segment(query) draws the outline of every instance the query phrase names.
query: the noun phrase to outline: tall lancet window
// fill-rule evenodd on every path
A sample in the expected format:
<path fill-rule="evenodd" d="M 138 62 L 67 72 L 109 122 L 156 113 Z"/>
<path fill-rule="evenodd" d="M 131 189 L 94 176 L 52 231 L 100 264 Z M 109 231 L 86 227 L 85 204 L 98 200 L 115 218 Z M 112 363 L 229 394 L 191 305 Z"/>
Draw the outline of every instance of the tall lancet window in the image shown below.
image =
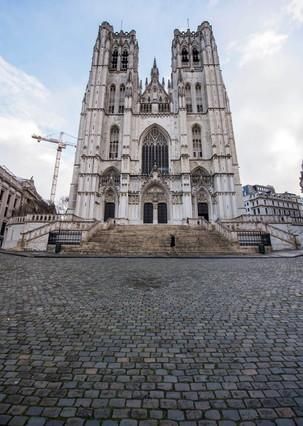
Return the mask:
<path fill-rule="evenodd" d="M 109 113 L 114 113 L 115 111 L 115 96 L 116 88 L 114 84 L 113 83 L 110 87 L 109 100 L 109 105 L 108 109 Z"/>
<path fill-rule="evenodd" d="M 197 158 L 202 158 L 202 150 L 201 133 L 201 129 L 199 125 L 195 124 L 192 128 L 192 134 L 193 152 L 193 156 Z"/>
<path fill-rule="evenodd" d="M 168 173 L 168 143 L 164 135 L 157 126 L 153 126 L 146 135 L 143 141 L 142 152 L 142 174 L 149 175 L 155 166 L 161 173 L 166 174 Z"/>
<path fill-rule="evenodd" d="M 194 47 L 192 51 L 193 61 L 194 65 L 195 64 L 199 63 L 199 53 L 196 47 Z"/>
<path fill-rule="evenodd" d="M 185 96 L 186 108 L 187 112 L 192 112 L 192 104 L 191 91 L 191 87 L 189 83 L 186 83 L 185 88 Z"/>
<path fill-rule="evenodd" d="M 112 54 L 111 63 L 111 68 L 115 70 L 117 69 L 118 59 L 118 50 L 116 49 L 115 48 Z"/>
<path fill-rule="evenodd" d="M 127 70 L 128 66 L 128 52 L 129 51 L 125 50 L 122 52 L 121 65 L 121 70 Z"/>
<path fill-rule="evenodd" d="M 120 87 L 119 104 L 119 113 L 124 113 L 124 108 L 125 92 L 125 88 L 124 84 L 121 84 Z"/>
<path fill-rule="evenodd" d="M 183 64 L 187 64 L 189 61 L 189 57 L 187 48 L 184 47 L 182 50 L 181 54 L 182 60 L 182 62 Z"/>
<path fill-rule="evenodd" d="M 196 98 L 197 112 L 203 112 L 203 108 L 202 97 L 201 87 L 200 83 L 197 83 L 196 86 Z"/>
<path fill-rule="evenodd" d="M 118 157 L 119 139 L 119 129 L 117 126 L 113 126 L 111 127 L 110 136 L 110 144 L 109 155 L 109 159 L 117 159 Z"/>

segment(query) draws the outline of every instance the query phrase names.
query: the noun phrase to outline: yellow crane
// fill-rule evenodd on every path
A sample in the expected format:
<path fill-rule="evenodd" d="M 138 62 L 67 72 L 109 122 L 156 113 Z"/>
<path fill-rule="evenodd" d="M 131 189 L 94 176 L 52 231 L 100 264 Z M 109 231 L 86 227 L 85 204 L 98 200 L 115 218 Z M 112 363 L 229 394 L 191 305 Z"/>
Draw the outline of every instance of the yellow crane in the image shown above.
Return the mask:
<path fill-rule="evenodd" d="M 50 203 L 54 203 L 55 199 L 56 189 L 58 178 L 61 155 L 62 150 L 66 148 L 67 146 L 71 146 L 76 148 L 76 144 L 65 141 L 63 139 L 64 132 L 60 132 L 59 137 L 58 139 L 49 137 L 46 137 L 38 135 L 32 135 L 32 138 L 37 140 L 39 142 L 44 141 L 52 143 L 57 144 L 57 151 L 55 164 L 52 182 L 51 192 L 50 199 Z M 74 136 L 68 135 L 69 136 L 73 137 Z"/>

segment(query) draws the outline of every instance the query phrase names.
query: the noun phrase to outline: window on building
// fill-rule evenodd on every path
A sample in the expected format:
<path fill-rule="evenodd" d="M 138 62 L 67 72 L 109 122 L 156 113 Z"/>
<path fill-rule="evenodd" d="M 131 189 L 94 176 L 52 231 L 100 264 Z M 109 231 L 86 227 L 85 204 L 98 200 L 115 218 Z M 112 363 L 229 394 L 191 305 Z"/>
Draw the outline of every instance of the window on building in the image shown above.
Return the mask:
<path fill-rule="evenodd" d="M 196 96 L 197 112 L 203 112 L 203 108 L 202 97 L 201 87 L 200 83 L 197 83 L 196 86 Z"/>
<path fill-rule="evenodd" d="M 113 83 L 110 87 L 109 100 L 109 113 L 114 113 L 115 109 L 115 96 L 116 88 L 114 84 Z"/>
<path fill-rule="evenodd" d="M 187 48 L 184 47 L 182 50 L 182 54 L 181 52 L 182 58 L 182 63 L 187 64 L 189 61 L 189 57 Z"/>
<path fill-rule="evenodd" d="M 157 126 L 153 126 L 146 135 L 143 141 L 142 150 L 142 174 L 149 175 L 155 165 L 159 169 L 161 173 L 166 174 L 168 173 L 168 143 L 165 136 Z"/>
<path fill-rule="evenodd" d="M 124 50 L 122 54 L 121 63 L 121 69 L 123 70 L 127 70 L 128 66 L 128 51 L 126 50 Z"/>
<path fill-rule="evenodd" d="M 169 112 L 170 110 L 170 108 L 169 103 L 159 103 L 158 106 L 158 111 L 161 112 Z"/>
<path fill-rule="evenodd" d="M 3 197 L 4 191 L 4 190 L 1 190 L 0 193 L 0 200 L 1 202 Z"/>
<path fill-rule="evenodd" d="M 189 83 L 188 82 L 185 86 L 185 96 L 186 108 L 187 112 L 192 112 L 192 106 L 191 91 L 191 87 Z"/>
<path fill-rule="evenodd" d="M 196 125 L 193 126 L 192 131 L 193 150 L 193 156 L 197 158 L 202 158 L 202 149 L 201 134 L 201 130 L 200 126 L 196 124 Z"/>
<path fill-rule="evenodd" d="M 7 200 L 7 205 L 9 205 L 11 198 L 11 194 L 9 194 Z"/>
<path fill-rule="evenodd" d="M 153 112 L 152 111 L 152 104 L 150 103 L 141 103 L 140 106 L 140 112 L 147 113 Z"/>
<path fill-rule="evenodd" d="M 119 139 L 119 128 L 116 126 L 112 126 L 110 133 L 110 144 L 109 155 L 109 159 L 117 159 L 118 157 Z"/>
<path fill-rule="evenodd" d="M 199 53 L 197 49 L 197 48 L 194 47 L 192 51 L 193 57 L 193 62 L 196 63 L 194 64 L 199 63 Z"/>
<path fill-rule="evenodd" d="M 125 88 L 124 84 L 121 84 L 120 87 L 119 105 L 119 113 L 124 113 L 124 108 L 125 92 Z"/>
<path fill-rule="evenodd" d="M 111 63 L 111 68 L 115 70 L 116 68 L 117 70 L 118 56 L 118 50 L 116 49 L 115 48 L 112 54 Z"/>

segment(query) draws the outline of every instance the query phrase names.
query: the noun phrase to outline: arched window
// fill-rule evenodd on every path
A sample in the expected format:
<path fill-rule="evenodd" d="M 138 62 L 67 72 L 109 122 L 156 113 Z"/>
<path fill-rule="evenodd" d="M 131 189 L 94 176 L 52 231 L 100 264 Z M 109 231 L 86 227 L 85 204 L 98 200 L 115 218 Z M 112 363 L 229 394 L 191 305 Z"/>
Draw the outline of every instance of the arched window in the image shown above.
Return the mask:
<path fill-rule="evenodd" d="M 122 54 L 121 63 L 121 70 L 127 70 L 128 64 L 128 51 L 126 50 L 124 50 Z"/>
<path fill-rule="evenodd" d="M 109 113 L 114 113 L 115 107 L 115 96 L 116 88 L 114 84 L 113 83 L 110 87 L 109 100 L 109 109 L 108 107 Z"/>
<path fill-rule="evenodd" d="M 166 139 L 164 135 L 158 127 L 154 126 L 149 131 L 145 137 L 143 141 L 142 152 L 142 174 L 149 175 L 154 167 L 155 165 L 161 173 L 166 174 L 168 173 L 168 144 Z"/>
<path fill-rule="evenodd" d="M 197 83 L 196 86 L 196 98 L 197 112 L 203 112 L 203 108 L 202 97 L 201 87 L 200 83 Z"/>
<path fill-rule="evenodd" d="M 117 69 L 118 57 L 118 50 L 116 49 L 114 49 L 113 53 L 112 51 L 111 67 L 113 69 Z"/>
<path fill-rule="evenodd" d="M 185 96 L 186 108 L 187 112 L 192 112 L 192 106 L 191 91 L 191 87 L 189 83 L 186 83 L 185 88 Z"/>
<path fill-rule="evenodd" d="M 202 150 L 201 133 L 201 129 L 199 125 L 195 124 L 192 128 L 192 134 L 193 152 L 193 156 L 197 158 L 202 158 Z"/>
<path fill-rule="evenodd" d="M 119 104 L 119 113 L 124 113 L 124 106 L 125 92 L 125 88 L 124 84 L 121 84 L 120 87 Z"/>
<path fill-rule="evenodd" d="M 110 144 L 109 155 L 109 159 L 117 159 L 118 157 L 119 138 L 119 128 L 116 126 L 112 126 L 110 133 Z"/>
<path fill-rule="evenodd" d="M 181 54 L 182 56 L 182 63 L 186 63 L 185 64 L 189 62 L 189 58 L 188 51 L 185 47 L 182 50 Z"/>
<path fill-rule="evenodd" d="M 194 47 L 192 51 L 193 58 L 193 62 L 196 64 L 199 63 L 199 53 L 196 47 Z"/>

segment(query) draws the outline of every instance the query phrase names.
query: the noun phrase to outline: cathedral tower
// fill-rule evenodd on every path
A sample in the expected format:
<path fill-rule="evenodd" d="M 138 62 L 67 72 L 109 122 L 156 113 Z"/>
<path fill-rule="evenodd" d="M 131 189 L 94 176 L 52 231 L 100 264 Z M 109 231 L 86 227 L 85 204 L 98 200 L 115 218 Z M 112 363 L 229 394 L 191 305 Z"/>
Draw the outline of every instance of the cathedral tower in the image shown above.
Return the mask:
<path fill-rule="evenodd" d="M 172 73 L 167 85 L 160 78 L 159 70 L 155 58 L 152 66 L 150 80 L 146 80 L 144 88 L 138 77 L 138 56 L 139 50 L 135 31 L 114 33 L 112 26 L 105 22 L 100 27 L 93 53 L 91 69 L 82 107 L 76 156 L 70 194 L 69 211 L 83 218 L 94 218 L 102 222 L 112 217 L 121 222 L 133 224 L 148 223 L 162 223 L 181 224 L 190 219 L 197 220 L 202 217 L 210 221 L 238 216 L 242 213 L 242 196 L 231 116 L 228 99 L 222 77 L 216 45 L 211 26 L 206 21 L 198 27 L 196 32 L 175 30 L 172 45 Z"/>

